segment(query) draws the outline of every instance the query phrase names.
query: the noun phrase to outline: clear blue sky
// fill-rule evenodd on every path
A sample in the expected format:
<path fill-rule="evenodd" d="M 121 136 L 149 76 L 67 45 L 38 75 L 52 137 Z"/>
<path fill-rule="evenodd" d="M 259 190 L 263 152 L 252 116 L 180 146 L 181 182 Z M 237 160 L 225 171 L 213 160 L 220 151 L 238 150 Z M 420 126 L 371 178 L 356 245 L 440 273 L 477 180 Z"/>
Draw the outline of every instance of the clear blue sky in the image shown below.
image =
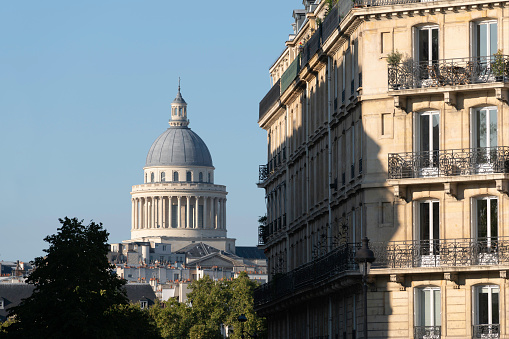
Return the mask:
<path fill-rule="evenodd" d="M 110 243 L 130 238 L 131 186 L 142 183 L 145 159 L 152 142 L 167 128 L 170 104 L 176 96 L 178 77 L 182 77 L 182 94 L 188 104 L 190 126 L 208 145 L 215 167 L 215 183 L 226 185 L 229 193 L 227 207 L 228 236 L 237 238 L 237 245 L 257 245 L 257 217 L 265 213 L 264 192 L 255 185 L 258 179 L 258 165 L 266 162 L 266 134 L 257 126 L 259 102 L 270 88 L 268 69 L 282 50 L 291 30 L 292 10 L 303 7 L 301 0 L 281 0 L 265 2 L 239 1 L 178 1 L 174 0 L 140 1 L 119 0 L 71 1 L 3 1 L 0 13 L 0 144 L 2 187 L 0 193 L 0 260 L 30 260 L 43 254 L 45 236 L 56 232 L 59 218 L 66 216 L 101 222 L 110 233 Z"/>

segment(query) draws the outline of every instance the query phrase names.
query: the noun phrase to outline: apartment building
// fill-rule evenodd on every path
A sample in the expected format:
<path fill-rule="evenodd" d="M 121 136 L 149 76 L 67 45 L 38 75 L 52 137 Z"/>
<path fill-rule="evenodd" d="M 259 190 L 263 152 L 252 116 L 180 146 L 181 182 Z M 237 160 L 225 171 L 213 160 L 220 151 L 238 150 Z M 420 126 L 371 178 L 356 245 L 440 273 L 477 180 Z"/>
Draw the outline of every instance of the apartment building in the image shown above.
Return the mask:
<path fill-rule="evenodd" d="M 303 0 L 304 8 L 292 11 L 295 21 L 285 49 L 270 68 L 272 87 L 260 103 L 258 126 L 267 131 L 267 163 L 260 166 L 258 186 L 266 191 L 267 222 L 259 228 L 259 244 L 268 257 L 269 282 L 256 290 L 255 301 L 258 312 L 267 317 L 270 338 L 365 338 L 362 324 L 367 318 L 369 338 L 509 338 L 508 308 L 509 230 L 509 155 L 508 58 L 504 53 L 509 47 L 509 5 L 507 1 L 472 0 L 468 1 L 438 0 L 355 0 L 325 1 Z M 363 237 L 368 237 L 376 259 L 368 276 L 367 313 L 363 311 L 362 278 L 354 259 Z"/>

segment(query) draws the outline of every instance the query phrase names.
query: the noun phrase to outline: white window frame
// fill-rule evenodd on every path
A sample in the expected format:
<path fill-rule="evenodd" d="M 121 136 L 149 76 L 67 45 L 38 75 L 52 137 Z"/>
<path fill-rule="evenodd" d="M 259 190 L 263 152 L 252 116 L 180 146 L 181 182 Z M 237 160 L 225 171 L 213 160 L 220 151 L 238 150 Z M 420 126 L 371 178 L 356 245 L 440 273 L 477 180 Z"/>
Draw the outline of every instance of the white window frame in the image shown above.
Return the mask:
<path fill-rule="evenodd" d="M 493 318 L 492 305 L 493 294 L 498 292 L 499 300 L 499 322 L 500 320 L 500 286 L 496 285 L 477 285 L 473 287 L 472 291 L 473 295 L 472 319 L 473 325 L 484 325 L 479 323 L 479 296 L 481 289 L 486 288 L 489 290 L 488 297 L 488 325 L 493 325 Z"/>
<path fill-rule="evenodd" d="M 498 144 L 498 134 L 499 130 L 498 126 L 499 118 L 498 114 L 499 114 L 497 106 L 483 106 L 479 107 L 475 107 L 470 110 L 470 117 L 471 125 L 470 132 L 471 144 L 470 142 L 472 148 L 477 148 L 481 146 L 477 144 L 477 137 L 478 139 L 477 131 L 478 127 L 477 116 L 478 112 L 484 110 L 488 113 L 486 114 L 488 124 L 490 121 L 490 116 L 489 112 L 492 110 L 496 110 L 497 122 L 497 136 L 496 145 L 491 146 L 490 140 L 490 136 L 491 132 L 488 128 L 487 135 L 487 140 L 490 145 L 486 147 L 496 147 Z"/>
<path fill-rule="evenodd" d="M 441 326 L 442 311 L 441 310 L 441 302 L 440 300 L 439 319 L 438 324 L 435 324 L 435 319 L 436 313 L 435 307 L 435 291 L 440 291 L 439 296 L 441 299 L 441 291 L 440 287 L 432 286 L 428 286 L 426 287 L 420 287 L 414 289 L 414 316 L 415 326 Z M 430 293 L 430 299 L 431 301 L 429 307 L 429 319 L 431 320 L 431 324 L 429 325 L 422 324 L 421 321 L 422 316 L 421 313 L 421 306 L 423 305 L 422 294 L 426 291 L 431 291 L 434 293 Z"/>
<path fill-rule="evenodd" d="M 421 26 L 414 27 L 414 32 L 413 36 L 414 40 L 412 46 L 413 44 L 413 53 L 415 61 L 421 63 L 420 57 L 419 42 L 419 32 L 423 30 L 428 30 L 428 50 L 430 54 L 428 62 L 431 66 L 433 61 L 432 54 L 433 56 L 432 47 L 432 33 L 433 29 L 438 29 L 438 34 L 437 59 L 441 58 L 440 57 L 440 27 L 437 25 L 427 25 Z"/>
<path fill-rule="evenodd" d="M 475 239 L 478 239 L 478 212 L 477 214 L 478 208 L 478 201 L 487 200 L 487 236 L 488 246 L 490 246 L 492 238 L 498 237 L 499 232 L 498 228 L 500 227 L 500 222 L 499 218 L 500 218 L 498 197 L 494 196 L 482 196 L 473 198 L 472 211 L 472 232 L 474 236 L 475 234 Z M 491 200 L 497 201 L 497 235 L 492 235 L 491 232 Z"/>
<path fill-rule="evenodd" d="M 487 39 L 486 43 L 487 43 L 486 49 L 487 51 L 491 50 L 491 43 L 490 45 L 491 37 L 491 31 L 488 27 L 492 24 L 496 24 L 497 36 L 496 46 L 495 50 L 498 50 L 498 41 L 499 35 L 498 28 L 498 20 L 495 19 L 491 20 L 486 20 L 476 21 L 472 22 L 471 27 L 471 37 L 472 41 L 471 48 L 471 55 L 475 57 L 488 57 L 492 55 L 485 55 L 487 56 L 481 55 L 477 52 L 478 47 L 478 43 L 479 37 L 478 38 L 477 28 L 481 25 L 488 25 L 487 34 Z"/>

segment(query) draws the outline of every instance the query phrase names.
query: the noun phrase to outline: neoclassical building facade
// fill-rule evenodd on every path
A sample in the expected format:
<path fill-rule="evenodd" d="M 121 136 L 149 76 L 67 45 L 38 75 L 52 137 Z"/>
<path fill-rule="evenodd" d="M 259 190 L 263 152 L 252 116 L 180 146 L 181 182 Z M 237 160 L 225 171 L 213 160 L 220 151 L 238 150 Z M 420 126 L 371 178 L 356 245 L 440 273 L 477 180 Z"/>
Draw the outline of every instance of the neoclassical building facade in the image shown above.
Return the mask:
<path fill-rule="evenodd" d="M 267 163 L 260 166 L 259 187 L 266 191 L 267 223 L 259 228 L 259 244 L 267 255 L 270 281 L 255 292 L 256 311 L 268 318 L 269 338 L 368 338 L 509 338 L 509 105 L 509 2 L 485 0 L 341 0 L 337 1 L 303 0 L 304 8 L 293 11 L 294 30 L 285 43 L 285 48 L 270 69 L 272 87 L 260 103 L 259 124 L 267 133 Z M 367 312 L 364 312 L 361 274 L 354 259 L 363 237 L 368 237 L 376 258 L 368 278 Z M 368 334 L 363 329 L 364 319 L 369 321 Z"/>
<path fill-rule="evenodd" d="M 171 105 L 171 115 L 168 129 L 155 140 L 148 153 L 144 170 L 144 183 L 132 187 L 132 211 L 131 242 L 161 242 L 171 244 L 171 250 L 175 251 L 195 241 L 200 241 L 218 249 L 231 252 L 235 252 L 235 240 L 227 238 L 226 221 L 226 186 L 214 184 L 214 169 L 210 153 L 206 145 L 200 137 L 188 127 L 187 104 L 181 95 L 179 86 L 178 93 Z"/>

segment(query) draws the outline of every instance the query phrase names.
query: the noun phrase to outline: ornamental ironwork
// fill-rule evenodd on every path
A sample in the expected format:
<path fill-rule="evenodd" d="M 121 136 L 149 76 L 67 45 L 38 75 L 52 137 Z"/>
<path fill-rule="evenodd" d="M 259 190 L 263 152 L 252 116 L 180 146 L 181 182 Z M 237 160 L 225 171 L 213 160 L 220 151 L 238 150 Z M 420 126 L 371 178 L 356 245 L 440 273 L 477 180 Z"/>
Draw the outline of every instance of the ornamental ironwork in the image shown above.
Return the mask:
<path fill-rule="evenodd" d="M 498 324 L 480 324 L 478 325 L 473 325 L 473 338 L 484 338 L 488 339 L 495 338 L 500 338 L 500 325 Z"/>
<path fill-rule="evenodd" d="M 441 337 L 441 326 L 414 326 L 414 339 L 440 339 Z"/>
<path fill-rule="evenodd" d="M 484 174 L 499 173 L 509 173 L 509 147 L 505 146 L 500 147 L 456 149 L 416 152 L 394 153 L 390 153 L 388 157 L 388 175 L 389 179 L 416 178 Z"/>
<path fill-rule="evenodd" d="M 382 6 L 391 5 L 404 4 L 417 3 L 428 2 L 432 2 L 443 1 L 441 0 L 354 0 L 354 5 L 357 6 Z"/>
<path fill-rule="evenodd" d="M 416 62 L 411 59 L 408 59 L 396 65 L 388 65 L 388 84 L 389 90 L 396 90 L 422 88 L 462 85 L 480 83 L 509 82 L 509 56 L 496 54 L 488 57 L 471 57 L 465 58 L 443 59 L 421 62 Z"/>

